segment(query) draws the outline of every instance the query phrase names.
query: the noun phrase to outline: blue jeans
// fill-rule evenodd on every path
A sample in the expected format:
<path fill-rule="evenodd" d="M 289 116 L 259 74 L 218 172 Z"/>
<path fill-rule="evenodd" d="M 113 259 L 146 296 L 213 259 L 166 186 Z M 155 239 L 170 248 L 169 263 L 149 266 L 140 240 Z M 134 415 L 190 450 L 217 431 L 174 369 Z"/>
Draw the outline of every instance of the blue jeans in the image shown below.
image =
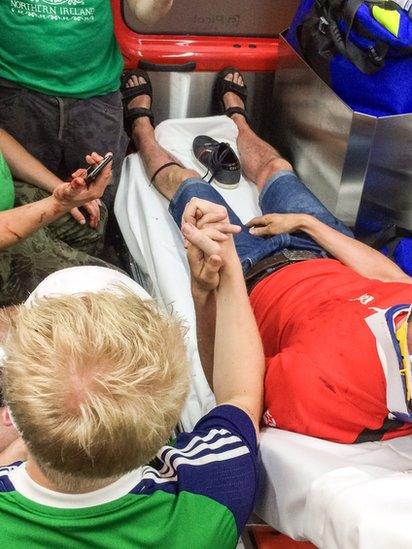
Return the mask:
<path fill-rule="evenodd" d="M 290 234 L 284 233 L 270 237 L 261 237 L 250 234 L 248 228 L 244 225 L 218 192 L 209 184 L 199 179 L 188 179 L 183 182 L 170 202 L 169 211 L 180 228 L 183 212 L 187 203 L 191 198 L 196 197 L 226 206 L 231 223 L 241 226 L 243 230 L 234 237 L 237 251 L 245 274 L 261 260 L 283 249 L 311 250 L 327 258 L 327 253 L 311 238 L 302 232 Z M 299 179 L 293 171 L 279 171 L 269 179 L 260 195 L 259 204 L 263 214 L 276 213 L 304 213 L 312 215 L 327 225 L 348 236 L 353 237 L 353 233 L 340 221 L 329 212 L 322 204 L 305 186 Z"/>

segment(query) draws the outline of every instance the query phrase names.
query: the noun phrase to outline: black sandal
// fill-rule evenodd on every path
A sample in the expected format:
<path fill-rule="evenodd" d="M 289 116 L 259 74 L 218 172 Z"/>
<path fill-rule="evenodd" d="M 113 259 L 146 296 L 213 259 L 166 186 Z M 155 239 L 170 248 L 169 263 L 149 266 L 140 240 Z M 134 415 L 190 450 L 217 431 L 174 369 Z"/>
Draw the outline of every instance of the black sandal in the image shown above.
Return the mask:
<path fill-rule="evenodd" d="M 229 74 L 233 74 L 237 72 L 241 75 L 240 71 L 234 67 L 228 67 L 218 73 L 215 84 L 214 95 L 216 101 L 219 108 L 219 112 L 228 116 L 231 117 L 235 114 L 241 114 L 247 119 L 245 108 L 237 107 L 230 107 L 226 109 L 223 100 L 223 96 L 228 92 L 232 92 L 242 99 L 246 108 L 247 100 L 247 88 L 246 84 L 241 86 L 224 78 Z"/>
<path fill-rule="evenodd" d="M 133 98 L 143 95 L 148 95 L 152 102 L 153 98 L 152 86 L 148 74 L 141 69 L 130 70 L 122 74 L 121 87 L 124 115 L 124 128 L 129 138 L 132 139 L 132 132 L 133 122 L 140 117 L 148 117 L 153 127 L 154 125 L 154 119 L 153 114 L 150 108 L 141 107 L 129 109 L 128 105 Z M 134 86 L 130 88 L 126 88 L 125 85 L 132 75 L 139 77 L 143 77 L 146 81 L 145 83 Z"/>

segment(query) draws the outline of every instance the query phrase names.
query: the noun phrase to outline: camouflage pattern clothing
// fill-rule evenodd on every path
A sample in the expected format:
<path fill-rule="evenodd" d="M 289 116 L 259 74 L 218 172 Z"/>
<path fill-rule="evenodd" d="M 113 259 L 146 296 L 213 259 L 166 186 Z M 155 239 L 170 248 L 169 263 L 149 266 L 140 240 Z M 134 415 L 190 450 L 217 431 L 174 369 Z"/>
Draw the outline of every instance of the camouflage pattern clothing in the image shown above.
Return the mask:
<path fill-rule="evenodd" d="M 98 265 L 108 267 L 112 266 L 93 256 L 101 251 L 107 217 L 107 211 L 104 205 L 101 209 L 101 219 L 97 229 L 92 229 L 87 225 L 81 225 L 68 213 L 44 228 L 40 229 L 24 240 L 0 252 L 0 306 L 6 306 L 18 304 L 24 301 L 28 296 L 45 277 L 57 270 L 69 267 L 85 265 Z M 47 192 L 26 183 L 15 182 L 16 206 L 34 202 L 49 196 Z"/>

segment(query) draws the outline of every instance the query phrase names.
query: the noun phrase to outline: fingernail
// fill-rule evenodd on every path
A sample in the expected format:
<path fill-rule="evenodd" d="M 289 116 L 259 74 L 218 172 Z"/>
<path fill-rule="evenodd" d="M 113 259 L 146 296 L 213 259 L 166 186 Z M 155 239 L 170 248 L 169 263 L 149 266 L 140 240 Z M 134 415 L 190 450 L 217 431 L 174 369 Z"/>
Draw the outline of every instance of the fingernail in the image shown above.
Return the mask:
<path fill-rule="evenodd" d="M 250 228 L 249 231 L 250 234 L 255 234 L 255 229 L 254 228 Z"/>
<path fill-rule="evenodd" d="M 81 220 L 80 223 L 81 224 L 83 225 L 87 222 L 85 220 Z"/>

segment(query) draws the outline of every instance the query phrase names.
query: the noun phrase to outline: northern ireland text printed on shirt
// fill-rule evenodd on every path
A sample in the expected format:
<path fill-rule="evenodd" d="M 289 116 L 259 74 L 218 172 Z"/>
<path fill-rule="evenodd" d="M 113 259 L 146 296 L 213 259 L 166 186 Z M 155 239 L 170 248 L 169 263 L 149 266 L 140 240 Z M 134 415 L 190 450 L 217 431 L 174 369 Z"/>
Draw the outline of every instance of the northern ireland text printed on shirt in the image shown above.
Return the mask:
<path fill-rule="evenodd" d="M 95 14 L 95 7 L 87 7 L 87 0 L 10 0 L 10 8 L 13 14 L 20 16 L 57 21 L 93 21 Z"/>

